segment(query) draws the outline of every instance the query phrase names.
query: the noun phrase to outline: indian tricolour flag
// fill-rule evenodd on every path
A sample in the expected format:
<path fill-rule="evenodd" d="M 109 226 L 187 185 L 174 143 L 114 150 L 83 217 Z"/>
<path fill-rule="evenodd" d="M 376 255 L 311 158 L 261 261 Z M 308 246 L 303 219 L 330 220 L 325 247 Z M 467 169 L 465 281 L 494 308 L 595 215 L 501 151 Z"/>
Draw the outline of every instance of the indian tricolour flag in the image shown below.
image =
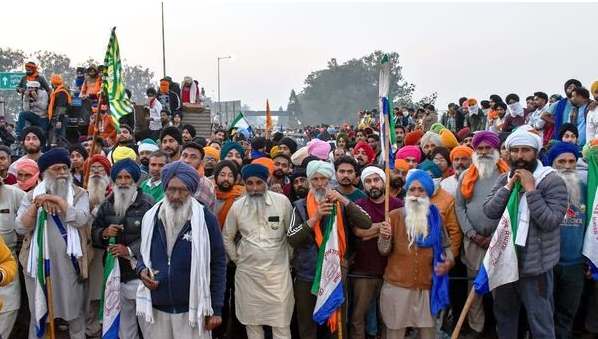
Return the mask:
<path fill-rule="evenodd" d="M 342 245 L 339 241 L 339 227 L 344 227 L 339 222 L 337 204 L 335 204 L 333 210 L 328 219 L 329 221 L 325 231 L 322 243 L 320 244 L 315 277 L 311 292 L 317 296 L 316 303 L 313 314 L 313 320 L 322 325 L 327 320 L 332 333 L 336 330 L 338 310 L 344 301 L 344 296 L 341 271 Z"/>
<path fill-rule="evenodd" d="M 521 184 L 516 182 L 512 191 L 505 210 L 490 243 L 489 247 L 484 257 L 482 265 L 474 281 L 474 287 L 477 293 L 482 295 L 487 293 L 502 285 L 514 282 L 519 279 L 518 270 L 518 263 L 514 239 L 517 232 L 517 226 L 519 203 L 519 193 L 521 189 Z"/>
<path fill-rule="evenodd" d="M 237 128 L 243 128 L 252 133 L 252 128 L 251 126 L 243 114 L 243 113 L 240 112 L 231 124 L 231 129 Z"/>
<path fill-rule="evenodd" d="M 102 292 L 102 296 L 100 306 L 100 312 L 99 317 L 102 322 L 102 339 L 118 339 L 118 332 L 120 321 L 120 313 L 121 309 L 120 298 L 120 279 L 121 281 L 119 262 L 109 251 L 107 251 L 104 269 L 104 289 Z M 115 240 L 113 236 L 110 240 L 110 244 L 114 244 Z"/>
<path fill-rule="evenodd" d="M 49 312 L 47 280 L 50 276 L 50 270 L 51 266 L 47 242 L 47 216 L 46 211 L 42 208 L 40 208 L 34 246 L 37 253 L 37 268 L 35 286 L 35 293 L 34 314 L 36 321 L 36 334 L 38 338 L 42 338 L 45 335 Z"/>
<path fill-rule="evenodd" d="M 598 184 L 598 147 L 593 146 L 590 150 L 588 159 L 587 198 L 587 206 L 591 207 L 586 214 L 586 219 L 587 225 L 584 242 L 583 250 L 582 254 L 590 260 L 590 270 L 594 280 L 598 280 L 598 201 L 597 196 L 598 192 L 597 188 Z"/>

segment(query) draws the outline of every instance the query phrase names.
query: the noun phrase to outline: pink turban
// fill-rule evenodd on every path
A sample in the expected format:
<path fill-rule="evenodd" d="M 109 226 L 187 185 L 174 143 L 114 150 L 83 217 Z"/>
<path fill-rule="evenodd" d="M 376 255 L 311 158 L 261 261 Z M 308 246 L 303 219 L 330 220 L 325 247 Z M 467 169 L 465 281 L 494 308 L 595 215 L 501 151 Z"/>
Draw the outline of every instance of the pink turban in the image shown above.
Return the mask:
<path fill-rule="evenodd" d="M 421 161 L 421 153 L 420 149 L 416 146 L 414 146 L 408 145 L 410 146 L 405 146 L 398 150 L 395 156 L 396 159 L 406 159 L 407 157 L 411 157 L 415 158 L 418 163 Z"/>
<path fill-rule="evenodd" d="M 38 181 L 40 172 L 37 163 L 33 160 L 27 158 L 23 158 L 17 162 L 17 172 L 22 171 L 27 172 L 33 174 L 33 176 L 27 180 L 21 181 L 17 180 L 17 186 L 23 190 L 28 191 L 36 185 Z"/>
<path fill-rule="evenodd" d="M 317 157 L 321 159 L 322 160 L 327 160 L 328 156 L 331 150 L 331 148 L 330 144 L 324 141 L 318 139 L 314 139 L 307 143 L 307 150 L 309 155 L 312 155 Z"/>

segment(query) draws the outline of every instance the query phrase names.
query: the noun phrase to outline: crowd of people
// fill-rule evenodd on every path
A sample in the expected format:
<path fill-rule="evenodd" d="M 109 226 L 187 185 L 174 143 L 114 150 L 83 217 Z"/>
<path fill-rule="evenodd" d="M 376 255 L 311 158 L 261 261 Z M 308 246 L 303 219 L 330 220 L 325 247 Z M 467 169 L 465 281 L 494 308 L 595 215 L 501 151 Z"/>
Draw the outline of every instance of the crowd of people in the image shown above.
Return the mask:
<path fill-rule="evenodd" d="M 512 218 L 524 235 L 516 237 L 519 279 L 483 296 L 477 295 L 468 311 L 462 338 L 487 338 L 570 338 L 581 333 L 587 338 L 598 338 L 598 286 L 589 274 L 590 261 L 582 255 L 587 220 L 592 214 L 588 193 L 588 169 L 598 168 L 598 110 L 589 93 L 598 101 L 598 81 L 588 90 L 574 78 L 566 82 L 562 99 L 539 91 L 526 98 L 525 108 L 516 94 L 489 96 L 489 100 L 461 99 L 440 116 L 432 104 L 419 109 L 395 107 L 391 171 L 387 179 L 376 114 L 361 113 L 357 125 L 306 127 L 307 145 L 300 148 L 293 138 L 276 131 L 269 139 L 244 129 L 215 129 L 210 136 L 196 136 L 195 127 L 184 123 L 176 91 L 171 91 L 167 80 L 147 91 L 151 136 L 135 142 L 136 131 L 124 123 L 107 134 L 106 124 L 113 123 L 108 113 L 97 137 L 64 147 L 48 146 L 46 130 L 56 125 L 52 118 L 65 112 L 58 107 L 40 116 L 34 107 L 45 94 L 51 103 L 65 102 L 57 76 L 51 78 L 52 91 L 28 63 L 22 117 L 17 125 L 17 142 L 26 154 L 14 160 L 8 147 L 0 146 L 0 206 L 3 240 L 18 261 L 22 277 L 1 288 L 0 336 L 9 338 L 19 309 L 28 308 L 31 314 L 27 327 L 28 339 L 36 338 L 40 327 L 35 318 L 40 296 L 36 291 L 40 219 L 47 224 L 54 318 L 62 319 L 72 339 L 101 336 L 102 326 L 98 321 L 99 302 L 104 286 L 103 264 L 107 251 L 117 258 L 121 269 L 119 338 L 289 338 L 314 339 L 342 337 L 353 338 L 434 338 L 452 332 L 470 288 L 510 200 L 519 205 L 519 213 Z M 313 320 L 318 301 L 313 289 L 319 252 L 330 221 L 339 225 L 342 281 L 344 298 L 338 319 Z M 80 82 L 82 96 L 94 94 L 93 82 Z M 156 114 L 167 110 L 175 117 L 173 124 L 167 117 L 155 119 Z M 26 290 L 26 300 L 20 300 L 20 289 Z M 7 283 L 2 266 L 0 284 Z M 182 94 L 183 102 L 194 95 Z"/>

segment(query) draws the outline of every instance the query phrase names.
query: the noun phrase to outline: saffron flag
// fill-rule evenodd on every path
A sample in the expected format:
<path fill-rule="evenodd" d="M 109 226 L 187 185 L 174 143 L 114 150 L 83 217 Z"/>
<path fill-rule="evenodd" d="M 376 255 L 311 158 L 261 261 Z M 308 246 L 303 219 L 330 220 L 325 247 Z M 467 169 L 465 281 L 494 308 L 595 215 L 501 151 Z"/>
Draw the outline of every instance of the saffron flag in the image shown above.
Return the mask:
<path fill-rule="evenodd" d="M 324 236 L 319 248 L 315 277 L 311 292 L 317 296 L 316 303 L 313 314 L 313 320 L 322 325 L 327 319 L 330 330 L 332 333 L 336 331 L 339 308 L 344 303 L 344 295 L 342 283 L 341 266 L 341 261 L 343 257 L 343 245 L 339 240 L 339 227 L 343 227 L 342 222 L 340 226 L 336 213 L 340 213 L 338 209 L 338 204 L 335 204 L 331 213 L 328 218 L 328 224 L 325 230 Z"/>
<path fill-rule="evenodd" d="M 107 250 L 104 268 L 104 278 L 103 283 L 104 289 L 101 296 L 99 317 L 102 322 L 102 339 L 118 339 L 118 333 L 120 321 L 120 313 L 121 309 L 120 298 L 120 279 L 121 281 L 119 261 Z M 115 244 L 115 238 L 114 237 L 110 238 L 110 245 Z"/>
<path fill-rule="evenodd" d="M 120 51 L 118 41 L 115 33 L 116 27 L 111 30 L 111 35 L 104 60 L 104 65 L 102 79 L 102 88 L 103 94 L 107 97 L 110 107 L 110 111 L 116 130 L 120 131 L 119 118 L 132 112 L 132 109 L 130 101 L 125 92 L 125 87 L 122 74 L 122 66 L 120 56 Z"/>
<path fill-rule="evenodd" d="M 390 169 L 394 169 L 394 151 L 396 151 L 396 137 L 394 131 L 394 119 L 392 115 L 392 102 L 389 98 L 390 94 L 390 82 L 391 70 L 388 56 L 386 53 L 381 60 L 381 65 L 379 81 L 379 110 L 380 114 L 379 119 L 380 133 L 381 153 L 385 160 L 387 152 L 389 161 L 387 165 Z"/>
<path fill-rule="evenodd" d="M 519 279 L 518 264 L 514 238 L 517 233 L 517 225 L 519 205 L 519 195 L 521 188 L 521 183 L 517 181 L 514 186 L 508 201 L 507 206 L 492 237 L 489 247 L 485 255 L 480 269 L 473 283 L 475 289 L 477 293 L 482 295 L 487 293 L 502 285 L 517 281 Z"/>
<path fill-rule="evenodd" d="M 36 322 L 36 334 L 38 338 L 44 337 L 46 330 L 46 323 L 48 319 L 49 312 L 48 297 L 47 280 L 50 276 L 50 271 L 51 265 L 50 261 L 47 240 L 47 216 L 46 211 L 40 207 L 39 212 L 38 223 L 36 231 L 35 242 L 37 253 L 37 269 L 35 285 L 35 293 L 34 314 Z"/>
<path fill-rule="evenodd" d="M 586 214 L 586 219 L 587 225 L 582 253 L 590 260 L 590 271 L 594 280 L 598 280 L 598 201 L 597 196 L 598 192 L 597 188 L 598 184 L 598 147 L 591 147 L 589 152 L 588 163 L 587 194 L 587 206 L 591 208 Z"/>
<path fill-rule="evenodd" d="M 268 138 L 269 132 L 272 128 L 273 127 L 270 109 L 269 102 L 267 99 L 266 108 L 266 138 Z"/>

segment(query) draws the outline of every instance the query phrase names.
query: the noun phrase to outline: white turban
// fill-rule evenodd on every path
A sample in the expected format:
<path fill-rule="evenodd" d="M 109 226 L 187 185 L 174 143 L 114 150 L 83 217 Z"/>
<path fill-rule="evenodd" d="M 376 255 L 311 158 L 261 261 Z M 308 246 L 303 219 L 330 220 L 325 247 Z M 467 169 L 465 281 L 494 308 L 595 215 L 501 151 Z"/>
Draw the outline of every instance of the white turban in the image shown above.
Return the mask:
<path fill-rule="evenodd" d="M 313 160 L 308 163 L 307 167 L 306 172 L 308 179 L 311 179 L 313 175 L 317 173 L 321 174 L 331 180 L 334 174 L 334 169 L 333 165 L 325 161 L 317 160 Z"/>
<path fill-rule="evenodd" d="M 431 142 L 437 146 L 444 146 L 443 142 L 439 134 L 436 134 L 436 133 L 432 131 L 427 131 L 422 137 L 420 142 L 422 150 L 424 146 L 431 141 Z"/>
<path fill-rule="evenodd" d="M 520 129 L 517 129 L 508 136 L 505 142 L 505 146 L 507 150 L 514 146 L 528 146 L 538 150 L 542 149 L 543 142 L 539 135 L 529 131 Z"/>
<path fill-rule="evenodd" d="M 27 87 L 40 88 L 41 86 L 39 82 L 37 81 L 27 81 L 26 86 Z"/>
<path fill-rule="evenodd" d="M 373 174 L 376 174 L 380 176 L 384 183 L 386 183 L 386 175 L 384 171 L 378 167 L 376 166 L 368 166 L 363 169 L 361 173 L 361 179 L 362 183 L 364 182 L 366 178 Z"/>

